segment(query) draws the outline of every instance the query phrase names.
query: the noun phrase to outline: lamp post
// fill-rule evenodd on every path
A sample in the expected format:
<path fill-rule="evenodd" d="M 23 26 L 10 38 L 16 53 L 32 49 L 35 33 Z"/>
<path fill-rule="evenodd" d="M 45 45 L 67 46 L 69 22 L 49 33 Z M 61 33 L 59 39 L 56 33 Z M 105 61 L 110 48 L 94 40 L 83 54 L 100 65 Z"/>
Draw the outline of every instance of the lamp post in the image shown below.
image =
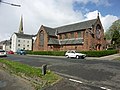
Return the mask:
<path fill-rule="evenodd" d="M 0 4 L 1 3 L 7 4 L 12 6 L 21 7 L 21 5 L 11 3 L 0 0 Z"/>

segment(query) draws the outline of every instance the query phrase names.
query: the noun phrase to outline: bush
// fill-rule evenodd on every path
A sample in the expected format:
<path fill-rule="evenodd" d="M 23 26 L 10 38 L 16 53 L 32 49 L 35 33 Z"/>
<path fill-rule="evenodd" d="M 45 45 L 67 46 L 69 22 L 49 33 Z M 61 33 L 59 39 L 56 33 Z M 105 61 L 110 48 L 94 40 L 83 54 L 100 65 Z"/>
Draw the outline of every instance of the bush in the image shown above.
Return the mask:
<path fill-rule="evenodd" d="M 90 57 L 98 57 L 110 55 L 118 53 L 118 51 L 116 50 L 105 50 L 101 51 L 81 51 L 81 53 L 83 53 Z"/>
<path fill-rule="evenodd" d="M 102 51 L 81 51 L 81 53 L 83 53 L 90 57 L 98 57 L 110 55 L 118 53 L 118 51 L 116 50 L 106 50 Z M 66 51 L 27 51 L 27 54 L 40 55 L 45 55 L 58 56 L 64 56 Z"/>
<path fill-rule="evenodd" d="M 27 54 L 40 55 L 46 55 L 59 56 L 64 56 L 65 55 L 65 51 L 27 51 Z"/>

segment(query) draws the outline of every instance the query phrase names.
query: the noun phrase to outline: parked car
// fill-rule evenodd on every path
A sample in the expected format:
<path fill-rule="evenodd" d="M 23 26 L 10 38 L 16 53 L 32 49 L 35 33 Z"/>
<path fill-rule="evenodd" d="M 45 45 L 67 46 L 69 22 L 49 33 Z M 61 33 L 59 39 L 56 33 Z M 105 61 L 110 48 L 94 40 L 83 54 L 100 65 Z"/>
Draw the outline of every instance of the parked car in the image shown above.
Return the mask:
<path fill-rule="evenodd" d="M 7 52 L 7 54 L 14 54 L 14 52 L 10 50 L 10 51 Z"/>
<path fill-rule="evenodd" d="M 80 59 L 78 58 L 84 59 L 86 56 L 86 54 L 78 53 L 74 50 L 68 50 L 65 54 L 66 57 L 69 58 L 75 58 Z"/>
<path fill-rule="evenodd" d="M 16 53 L 20 55 L 25 55 L 26 53 L 26 51 L 22 49 L 18 49 Z"/>
<path fill-rule="evenodd" d="M 0 50 L 0 56 L 7 56 L 7 54 L 5 50 Z"/>

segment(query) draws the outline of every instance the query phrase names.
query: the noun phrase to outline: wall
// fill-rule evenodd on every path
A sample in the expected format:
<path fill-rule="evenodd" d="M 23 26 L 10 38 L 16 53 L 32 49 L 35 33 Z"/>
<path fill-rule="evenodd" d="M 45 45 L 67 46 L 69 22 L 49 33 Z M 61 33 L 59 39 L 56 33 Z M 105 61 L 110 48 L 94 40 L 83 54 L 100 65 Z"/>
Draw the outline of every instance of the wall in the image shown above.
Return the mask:
<path fill-rule="evenodd" d="M 16 50 L 19 49 L 32 50 L 32 39 L 19 38 L 17 38 L 17 39 L 16 43 L 17 41 L 17 46 Z M 19 45 L 20 45 L 20 46 L 19 47 Z"/>
<path fill-rule="evenodd" d="M 11 44 L 11 50 L 14 52 L 16 52 L 17 48 L 17 41 L 16 43 L 17 37 L 15 33 L 14 33 L 11 38 L 12 39 Z"/>
<path fill-rule="evenodd" d="M 33 44 L 33 51 L 47 51 L 49 49 L 48 42 L 48 36 L 43 26 L 42 25 L 38 32 L 35 42 Z M 43 46 L 39 46 L 41 45 L 40 38 L 40 34 L 43 33 L 44 39 L 44 43 L 43 41 L 44 45 Z"/>

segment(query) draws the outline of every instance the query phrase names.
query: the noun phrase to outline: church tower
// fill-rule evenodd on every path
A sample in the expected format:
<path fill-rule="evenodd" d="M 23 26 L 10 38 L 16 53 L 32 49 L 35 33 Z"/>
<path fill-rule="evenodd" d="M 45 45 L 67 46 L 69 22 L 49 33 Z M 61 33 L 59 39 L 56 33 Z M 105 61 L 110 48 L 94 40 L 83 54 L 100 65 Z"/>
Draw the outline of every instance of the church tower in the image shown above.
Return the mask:
<path fill-rule="evenodd" d="M 19 32 L 17 33 L 24 34 L 23 29 L 23 17 L 21 16 L 20 24 L 19 28 Z"/>

